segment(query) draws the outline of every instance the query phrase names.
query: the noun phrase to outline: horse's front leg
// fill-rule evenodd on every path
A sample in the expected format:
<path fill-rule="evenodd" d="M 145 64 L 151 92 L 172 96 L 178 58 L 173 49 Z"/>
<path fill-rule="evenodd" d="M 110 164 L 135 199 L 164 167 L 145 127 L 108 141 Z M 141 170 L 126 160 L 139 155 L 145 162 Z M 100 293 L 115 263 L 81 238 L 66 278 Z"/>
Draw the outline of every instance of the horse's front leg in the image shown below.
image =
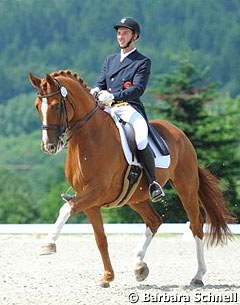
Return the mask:
<path fill-rule="evenodd" d="M 88 218 L 91 223 L 93 227 L 96 241 L 98 247 L 101 255 L 104 267 L 104 273 L 103 277 L 100 281 L 100 286 L 105 288 L 110 286 L 109 282 L 113 281 L 114 277 L 114 272 L 111 263 L 108 251 L 108 245 L 106 236 L 104 230 L 103 222 L 100 209 L 99 207 L 95 207 L 88 210 L 84 212 L 87 214 Z"/>
<path fill-rule="evenodd" d="M 55 243 L 59 235 L 62 228 L 69 218 L 70 217 L 72 208 L 71 207 L 69 203 L 65 203 L 61 208 L 57 219 L 51 230 L 48 235 L 46 241 L 42 247 L 42 249 L 40 255 L 47 255 L 56 253 L 56 245 Z"/>
<path fill-rule="evenodd" d="M 96 191 L 95 194 L 95 198 L 89 195 L 92 193 L 92 189 L 89 189 L 84 192 L 82 192 L 80 196 L 78 195 L 73 199 L 65 203 L 61 208 L 57 219 L 55 223 L 52 227 L 50 232 L 47 237 L 45 242 L 42 248 L 40 255 L 47 255 L 56 253 L 56 241 L 59 236 L 61 230 L 64 225 L 67 221 L 71 215 L 82 212 L 85 210 L 90 208 L 96 202 L 99 195 Z M 88 199 L 91 198 L 91 201 Z"/>

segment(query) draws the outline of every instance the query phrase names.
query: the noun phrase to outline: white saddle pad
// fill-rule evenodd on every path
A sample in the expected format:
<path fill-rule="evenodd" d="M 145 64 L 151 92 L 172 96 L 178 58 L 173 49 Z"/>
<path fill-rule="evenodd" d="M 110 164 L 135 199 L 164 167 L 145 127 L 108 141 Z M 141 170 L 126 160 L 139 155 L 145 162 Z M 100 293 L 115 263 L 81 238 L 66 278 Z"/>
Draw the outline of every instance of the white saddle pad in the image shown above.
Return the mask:
<path fill-rule="evenodd" d="M 135 156 L 133 161 L 133 158 L 132 153 L 129 147 L 126 136 L 121 123 L 120 124 L 119 119 L 117 116 L 113 111 L 111 115 L 117 126 L 119 131 L 123 150 L 127 163 L 136 165 L 141 166 L 139 162 L 137 160 Z M 155 154 L 155 167 L 160 168 L 168 168 L 170 165 L 170 155 L 165 156 L 161 155 L 155 144 L 151 139 L 152 138 L 148 137 L 149 143 Z"/>

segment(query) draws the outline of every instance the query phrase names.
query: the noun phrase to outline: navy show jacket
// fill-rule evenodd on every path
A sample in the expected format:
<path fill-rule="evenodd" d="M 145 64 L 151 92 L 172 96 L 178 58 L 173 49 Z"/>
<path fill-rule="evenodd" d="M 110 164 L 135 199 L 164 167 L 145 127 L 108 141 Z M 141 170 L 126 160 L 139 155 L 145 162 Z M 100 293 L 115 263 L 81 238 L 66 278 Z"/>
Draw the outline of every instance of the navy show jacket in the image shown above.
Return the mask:
<path fill-rule="evenodd" d="M 120 54 L 114 54 L 110 55 L 106 58 L 102 67 L 101 73 L 96 85 L 100 90 L 107 90 L 114 95 L 114 101 L 118 102 L 123 101 L 129 102 L 136 110 L 143 114 L 146 119 L 144 107 L 140 100 L 140 98 L 144 92 L 146 88 L 148 81 L 150 73 L 151 67 L 151 60 L 136 50 L 131 53 L 120 63 Z M 129 88 L 124 88 L 126 83 L 130 84 Z"/>

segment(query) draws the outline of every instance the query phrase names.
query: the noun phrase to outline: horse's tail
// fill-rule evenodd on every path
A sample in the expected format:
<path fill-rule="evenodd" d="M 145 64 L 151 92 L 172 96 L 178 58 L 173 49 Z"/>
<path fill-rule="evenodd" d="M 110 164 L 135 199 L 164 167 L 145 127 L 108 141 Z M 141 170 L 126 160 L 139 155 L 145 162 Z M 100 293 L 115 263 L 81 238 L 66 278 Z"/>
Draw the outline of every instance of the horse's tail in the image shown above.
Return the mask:
<path fill-rule="evenodd" d="M 211 174 L 209 170 L 198 167 L 199 183 L 199 189 L 198 193 L 199 195 L 200 201 L 207 215 L 207 222 L 210 225 L 208 234 L 208 238 L 207 243 L 212 246 L 212 245 L 223 244 L 233 237 L 227 223 L 232 223 L 236 221 L 235 217 L 230 214 L 226 206 L 226 203 L 223 195 L 218 187 L 218 180 Z"/>

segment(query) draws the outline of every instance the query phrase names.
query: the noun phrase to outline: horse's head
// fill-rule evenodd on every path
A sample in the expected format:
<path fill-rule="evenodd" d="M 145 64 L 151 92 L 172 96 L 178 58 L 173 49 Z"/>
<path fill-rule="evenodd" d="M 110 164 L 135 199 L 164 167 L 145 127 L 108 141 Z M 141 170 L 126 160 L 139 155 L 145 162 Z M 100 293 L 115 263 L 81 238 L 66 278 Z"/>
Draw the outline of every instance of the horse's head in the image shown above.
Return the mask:
<path fill-rule="evenodd" d="M 38 95 L 35 101 L 36 108 L 41 116 L 42 120 L 42 150 L 47 153 L 52 154 L 56 154 L 64 148 L 64 137 L 66 132 L 69 128 L 69 123 L 73 116 L 73 108 L 68 98 L 68 90 L 55 78 L 48 74 L 42 79 L 37 77 L 30 73 L 29 74 L 29 79 L 34 88 L 38 89 Z"/>

